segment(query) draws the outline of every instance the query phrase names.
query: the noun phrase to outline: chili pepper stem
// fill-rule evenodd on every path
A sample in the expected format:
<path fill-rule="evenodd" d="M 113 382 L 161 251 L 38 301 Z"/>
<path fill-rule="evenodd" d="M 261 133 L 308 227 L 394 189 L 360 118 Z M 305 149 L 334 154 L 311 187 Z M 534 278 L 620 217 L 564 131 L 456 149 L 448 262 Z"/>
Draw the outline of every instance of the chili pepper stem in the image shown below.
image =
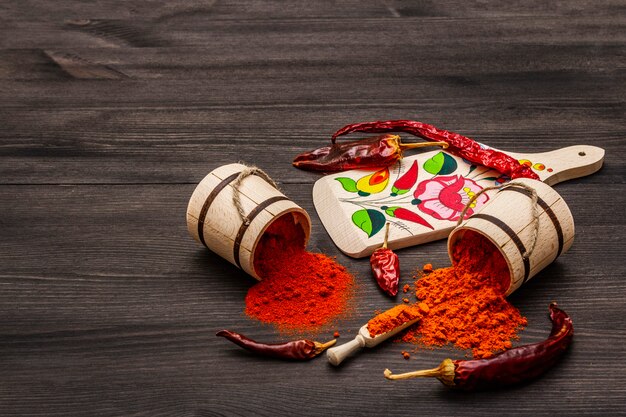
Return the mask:
<path fill-rule="evenodd" d="M 388 222 L 387 221 L 386 226 L 384 240 L 382 248 L 385 249 L 387 249 L 388 245 L 388 239 L 390 223 Z"/>
<path fill-rule="evenodd" d="M 385 369 L 384 374 L 385 378 L 391 380 L 402 380 L 423 377 L 434 377 L 438 379 L 443 383 L 450 386 L 454 386 L 454 373 L 455 367 L 453 361 L 449 359 L 446 359 L 436 368 L 425 370 L 414 371 L 401 374 L 393 374 L 389 369 Z"/>
<path fill-rule="evenodd" d="M 314 341 L 315 347 L 315 354 L 316 356 L 335 344 L 337 340 L 336 338 L 325 343 L 315 342 Z"/>
<path fill-rule="evenodd" d="M 440 146 L 444 149 L 448 148 L 449 144 L 445 142 L 437 141 L 435 142 L 423 142 L 407 143 L 403 143 L 399 142 L 399 145 L 402 150 L 419 148 L 431 146 Z"/>

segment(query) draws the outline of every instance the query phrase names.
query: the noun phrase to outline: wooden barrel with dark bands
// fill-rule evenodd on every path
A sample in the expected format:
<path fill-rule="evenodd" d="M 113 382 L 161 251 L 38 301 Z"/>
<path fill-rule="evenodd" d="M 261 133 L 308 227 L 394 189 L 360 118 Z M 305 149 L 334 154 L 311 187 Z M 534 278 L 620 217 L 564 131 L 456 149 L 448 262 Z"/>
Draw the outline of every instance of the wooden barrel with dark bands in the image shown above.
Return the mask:
<path fill-rule="evenodd" d="M 510 294 L 569 249 L 573 243 L 575 231 L 573 217 L 566 203 L 558 193 L 547 184 L 529 179 L 518 179 L 514 182 L 520 182 L 535 189 L 538 197 L 537 202 L 539 212 L 536 244 L 530 256 L 524 256 L 528 249 L 533 247 L 533 239 L 535 228 L 532 212 L 531 192 L 524 188 L 512 186 L 501 190 L 492 195 L 491 199 L 476 213 L 453 230 L 448 239 L 448 250 L 452 261 L 453 246 L 461 242 L 466 231 L 473 230 L 488 238 L 500 251 L 508 264 L 511 280 L 506 295 Z"/>
<path fill-rule="evenodd" d="M 233 187 L 240 173 L 248 167 L 241 164 L 229 164 L 217 168 L 208 174 L 198 185 L 190 198 L 187 210 L 187 226 L 192 237 L 211 250 L 257 279 L 261 280 L 254 268 L 254 254 L 260 238 L 271 223 L 284 215 L 291 215 L 294 222 L 302 227 L 305 233 L 305 245 L 309 238 L 311 225 L 309 216 L 304 210 L 286 197 L 266 180 L 255 174 L 243 177 L 237 191 Z M 247 224 L 242 218 L 234 203 L 233 198 L 235 192 L 238 192 L 242 208 L 248 220 Z"/>

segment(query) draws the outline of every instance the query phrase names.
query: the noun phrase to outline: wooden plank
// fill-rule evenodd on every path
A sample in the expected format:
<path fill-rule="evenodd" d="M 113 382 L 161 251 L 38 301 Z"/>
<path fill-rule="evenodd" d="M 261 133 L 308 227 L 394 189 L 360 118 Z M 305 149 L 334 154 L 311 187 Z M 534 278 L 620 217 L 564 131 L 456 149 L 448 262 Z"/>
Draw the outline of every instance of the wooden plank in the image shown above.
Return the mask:
<path fill-rule="evenodd" d="M 64 22 L 24 21 L 18 23 L 10 21 L 0 28 L 0 48 L 35 48 L 118 47 L 204 46 L 207 42 L 230 45 L 235 48 L 243 44 L 260 47 L 271 45 L 305 45 L 341 43 L 363 48 L 363 52 L 374 46 L 395 44 L 422 45 L 426 43 L 447 44 L 481 44 L 486 38 L 499 43 L 515 44 L 524 43 L 555 45 L 595 42 L 617 44 L 623 43 L 626 38 L 623 19 L 619 15 L 602 17 L 576 16 L 566 18 L 550 16 L 521 16 L 511 20 L 508 16 L 465 18 L 446 17 L 372 18 L 368 19 L 358 18 L 259 20 L 214 20 L 210 16 L 200 15 L 195 18 L 169 24 L 137 19 L 128 20 L 94 19 L 71 19 Z M 493 35 L 499 36 L 494 41 Z"/>
<path fill-rule="evenodd" d="M 368 58 L 364 59 L 364 47 L 335 42 L 315 44 L 298 49 L 288 44 L 269 44 L 262 47 L 245 43 L 235 49 L 220 43 L 198 46 L 141 48 L 75 47 L 63 48 L 61 53 L 57 48 L 42 50 L 38 48 L 0 50 L 0 78 L 9 80 L 62 79 L 68 76 L 55 76 L 49 67 L 57 63 L 49 55 L 83 60 L 94 65 L 99 64 L 114 68 L 135 79 L 181 80 L 203 78 L 247 78 L 253 76 L 268 78 L 304 78 L 322 80 L 332 74 L 333 78 L 355 76 L 373 78 L 388 76 L 452 77 L 456 77 L 457 84 L 470 83 L 473 77 L 482 75 L 531 73 L 561 75 L 566 71 L 576 74 L 581 72 L 619 75 L 623 46 L 603 41 L 600 49 L 596 43 L 570 43 L 560 46 L 525 43 L 514 45 L 501 45 L 485 42 L 479 44 L 462 42 L 468 48 L 461 48 L 456 44 L 439 44 L 435 42 L 423 42 L 418 45 L 405 42 L 397 43 L 391 48 L 384 44 L 368 46 Z M 359 36 L 366 42 L 371 35 L 364 33 Z"/>
<path fill-rule="evenodd" d="M 191 1 L 185 0 L 173 0 L 163 3 L 146 0 L 136 0 L 131 3 L 117 0 L 109 0 L 96 3 L 86 2 L 77 3 L 63 0 L 53 4 L 30 1 L 15 2 L 3 8 L 4 16 L 9 19 L 19 19 L 33 14 L 33 8 L 37 13 L 38 20 L 55 22 L 71 19 L 77 20 L 91 18 L 129 20 L 136 19 L 153 19 L 159 21 L 177 22 L 191 20 L 198 18 L 209 18 L 217 20 L 249 19 L 319 18 L 324 17 L 329 18 L 341 16 L 364 17 L 393 16 L 383 2 L 364 2 L 356 0 L 337 2 L 329 0 L 312 1 L 302 0 L 293 1 L 286 5 L 279 0 L 273 0 L 261 2 L 238 1 L 221 2 L 210 0 Z"/>
<path fill-rule="evenodd" d="M 602 7 L 595 7 L 593 1 L 557 2 L 543 2 L 538 0 L 528 1 L 485 2 L 479 1 L 451 2 L 421 1 L 417 2 L 409 0 L 395 0 L 388 3 L 400 17 L 415 16 L 460 16 L 464 17 L 471 16 L 482 17 L 487 16 L 510 17 L 538 15 L 580 16 L 584 13 L 593 16 L 609 15 L 623 10 L 623 4 L 616 0 L 604 2 Z"/>
<path fill-rule="evenodd" d="M 589 0 L 568 2 L 548 3 L 539 0 L 486 3 L 479 1 L 453 2 L 415 1 L 396 0 L 367 2 L 355 0 L 348 0 L 340 2 L 329 0 L 310 1 L 306 0 L 290 1 L 288 5 L 279 0 L 271 0 L 260 2 L 237 0 L 226 2 L 211 0 L 190 1 L 186 0 L 173 0 L 163 3 L 146 0 L 136 0 L 132 2 L 113 0 L 77 3 L 69 0 L 63 0 L 52 3 L 32 0 L 10 2 L 2 8 L 3 17 L 10 20 L 36 15 L 37 20 L 57 22 L 69 19 L 99 18 L 104 19 L 154 19 L 159 21 L 182 22 L 200 18 L 218 20 L 252 19 L 259 20 L 327 18 L 349 17 L 354 18 L 370 18 L 426 16 L 435 17 L 458 16 L 497 17 L 542 16 L 546 15 L 561 16 L 609 16 L 621 11 L 622 3 L 618 0 L 605 1 L 600 8 L 597 3 Z"/>

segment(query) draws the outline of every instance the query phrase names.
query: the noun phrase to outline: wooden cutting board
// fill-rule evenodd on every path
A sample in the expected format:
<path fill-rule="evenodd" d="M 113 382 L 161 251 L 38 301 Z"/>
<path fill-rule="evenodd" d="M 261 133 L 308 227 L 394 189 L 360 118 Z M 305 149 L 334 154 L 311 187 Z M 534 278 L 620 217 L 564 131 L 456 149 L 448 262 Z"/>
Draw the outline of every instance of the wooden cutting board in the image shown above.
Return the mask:
<path fill-rule="evenodd" d="M 445 238 L 455 226 L 462 209 L 473 193 L 483 188 L 508 182 L 510 178 L 500 175 L 497 171 L 474 165 L 463 159 L 439 150 L 406 157 L 393 166 L 379 170 L 352 170 L 326 176 L 316 182 L 313 189 L 313 201 L 321 221 L 334 242 L 345 255 L 357 258 L 368 256 L 383 243 L 385 222 L 390 222 L 389 247 L 397 249 Z M 528 154 L 505 152 L 524 163 L 529 164 L 544 183 L 551 185 L 564 181 L 592 174 L 601 168 L 605 150 L 595 146 L 578 145 L 543 153 Z M 475 207 L 468 211 L 466 218 L 490 200 L 495 190 L 486 192 L 477 199 Z"/>

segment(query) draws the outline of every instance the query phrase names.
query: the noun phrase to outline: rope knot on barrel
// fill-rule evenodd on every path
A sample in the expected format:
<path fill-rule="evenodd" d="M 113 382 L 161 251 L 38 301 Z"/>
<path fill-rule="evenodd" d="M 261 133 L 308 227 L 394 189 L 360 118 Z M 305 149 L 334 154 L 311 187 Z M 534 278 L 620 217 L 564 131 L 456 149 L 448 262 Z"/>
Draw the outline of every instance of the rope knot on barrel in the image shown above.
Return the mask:
<path fill-rule="evenodd" d="M 538 203 L 538 195 L 536 190 L 532 186 L 519 182 L 513 181 L 502 185 L 486 187 L 472 195 L 463 209 L 457 222 L 457 227 L 465 220 L 465 216 L 469 208 L 470 208 L 476 205 L 474 203 L 479 196 L 487 191 L 496 190 L 500 191 L 507 188 L 516 187 L 522 188 L 526 190 L 530 193 L 532 214 L 533 229 L 530 247 L 522 254 L 523 259 L 528 259 L 532 254 L 535 248 L 537 241 L 539 229 L 539 219 L 540 215 Z"/>
<path fill-rule="evenodd" d="M 279 191 L 278 186 L 271 178 L 268 174 L 261 169 L 255 166 L 250 166 L 241 171 L 233 182 L 232 186 L 234 191 L 232 201 L 244 225 L 248 226 L 250 224 L 250 220 L 247 216 L 243 208 L 241 201 L 239 189 L 244 179 L 251 175 L 259 176 Z"/>

